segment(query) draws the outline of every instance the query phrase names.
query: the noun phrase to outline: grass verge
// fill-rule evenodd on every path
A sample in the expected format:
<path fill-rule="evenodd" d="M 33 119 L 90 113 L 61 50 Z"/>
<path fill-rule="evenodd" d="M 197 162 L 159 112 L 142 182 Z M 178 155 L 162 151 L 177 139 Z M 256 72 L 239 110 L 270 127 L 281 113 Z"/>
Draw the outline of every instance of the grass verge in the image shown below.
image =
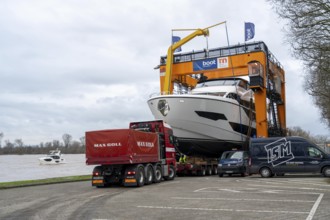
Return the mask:
<path fill-rule="evenodd" d="M 19 187 L 34 186 L 39 185 L 52 184 L 69 182 L 84 181 L 91 180 L 91 175 L 81 175 L 79 176 L 59 177 L 55 178 L 51 178 L 35 180 L 13 181 L 15 182 L 1 182 L 0 185 L 0 189 L 5 189 Z"/>

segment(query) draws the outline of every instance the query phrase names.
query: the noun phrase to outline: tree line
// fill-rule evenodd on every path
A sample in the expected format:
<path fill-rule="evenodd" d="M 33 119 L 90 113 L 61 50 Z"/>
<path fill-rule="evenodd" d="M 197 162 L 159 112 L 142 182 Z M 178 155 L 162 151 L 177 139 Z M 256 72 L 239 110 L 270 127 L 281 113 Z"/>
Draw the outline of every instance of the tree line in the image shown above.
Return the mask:
<path fill-rule="evenodd" d="M 72 140 L 72 135 L 66 133 L 62 135 L 63 142 L 58 140 L 54 140 L 50 142 L 42 142 L 38 145 L 25 145 L 22 139 L 15 139 L 12 143 L 9 139 L 2 141 L 4 137 L 4 133 L 0 131 L 0 155 L 13 154 L 45 154 L 49 153 L 49 151 L 57 149 L 61 150 L 61 153 L 68 154 L 81 154 L 85 153 L 85 137 L 80 137 L 80 141 Z"/>

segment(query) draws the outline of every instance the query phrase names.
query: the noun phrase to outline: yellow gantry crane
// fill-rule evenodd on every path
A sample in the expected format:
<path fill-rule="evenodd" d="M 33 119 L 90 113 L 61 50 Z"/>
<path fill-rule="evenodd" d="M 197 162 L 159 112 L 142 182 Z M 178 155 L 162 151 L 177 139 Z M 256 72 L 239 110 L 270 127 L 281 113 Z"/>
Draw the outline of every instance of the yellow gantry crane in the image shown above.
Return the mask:
<path fill-rule="evenodd" d="M 203 29 L 179 29 L 182 30 L 193 30 L 195 31 L 169 47 L 166 57 L 161 57 L 160 70 L 160 86 L 162 94 L 172 94 L 175 83 L 191 88 L 195 87 L 198 81 L 194 76 L 201 75 L 210 79 L 244 76 L 248 76 L 250 81 L 250 89 L 254 90 L 254 95 L 256 118 L 256 127 L 257 137 L 284 136 L 286 131 L 285 73 L 283 68 L 274 56 L 268 49 L 265 43 L 262 41 L 218 48 L 187 53 L 173 54 L 176 49 L 198 36 L 209 36 L 209 29 L 226 22 L 222 22 Z M 205 68 L 202 66 L 206 64 Z"/>

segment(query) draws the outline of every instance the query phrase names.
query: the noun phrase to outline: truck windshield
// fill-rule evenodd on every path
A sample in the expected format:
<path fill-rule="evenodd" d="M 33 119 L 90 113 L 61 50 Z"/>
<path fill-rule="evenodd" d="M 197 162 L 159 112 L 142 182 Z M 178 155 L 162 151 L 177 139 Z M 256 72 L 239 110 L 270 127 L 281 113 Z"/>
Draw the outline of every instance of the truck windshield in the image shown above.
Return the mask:
<path fill-rule="evenodd" d="M 243 155 L 243 152 L 239 151 L 235 152 L 226 152 L 222 155 L 221 159 L 242 159 Z"/>

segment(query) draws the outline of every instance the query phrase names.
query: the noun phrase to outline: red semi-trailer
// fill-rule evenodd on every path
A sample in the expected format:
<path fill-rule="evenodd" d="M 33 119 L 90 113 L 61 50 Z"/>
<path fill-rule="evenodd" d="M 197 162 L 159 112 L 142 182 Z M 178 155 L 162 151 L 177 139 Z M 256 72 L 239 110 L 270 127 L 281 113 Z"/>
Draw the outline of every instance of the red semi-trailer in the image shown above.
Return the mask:
<path fill-rule="evenodd" d="M 99 165 L 94 168 L 92 178 L 92 185 L 99 187 L 107 186 L 114 183 L 121 184 L 125 186 L 141 186 L 148 184 L 160 182 L 163 178 L 166 180 L 171 180 L 175 178 L 176 174 L 176 166 L 174 140 L 171 127 L 167 124 L 160 120 L 155 121 L 132 122 L 129 129 L 119 129 L 92 131 L 86 132 L 86 165 Z"/>

